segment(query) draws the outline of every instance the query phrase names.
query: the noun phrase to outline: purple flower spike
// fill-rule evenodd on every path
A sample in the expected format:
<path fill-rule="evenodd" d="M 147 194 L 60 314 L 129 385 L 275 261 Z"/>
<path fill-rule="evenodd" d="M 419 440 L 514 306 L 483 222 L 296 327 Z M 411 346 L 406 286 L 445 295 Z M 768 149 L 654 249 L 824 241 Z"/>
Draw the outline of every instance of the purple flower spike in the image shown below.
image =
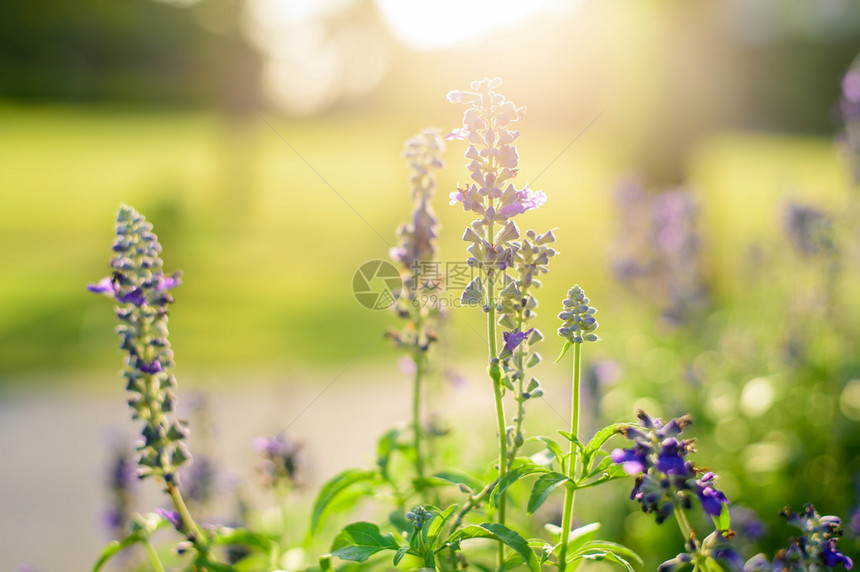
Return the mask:
<path fill-rule="evenodd" d="M 177 529 L 180 527 L 181 521 L 178 513 L 173 511 L 168 510 L 159 508 L 155 511 L 158 515 L 167 520 Z"/>

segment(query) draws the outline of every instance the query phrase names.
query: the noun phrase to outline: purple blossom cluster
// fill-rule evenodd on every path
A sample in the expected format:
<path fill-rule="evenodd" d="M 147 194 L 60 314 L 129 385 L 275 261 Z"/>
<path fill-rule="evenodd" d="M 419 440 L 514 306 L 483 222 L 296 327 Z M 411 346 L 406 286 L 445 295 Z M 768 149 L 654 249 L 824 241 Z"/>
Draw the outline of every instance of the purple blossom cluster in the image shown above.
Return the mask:
<path fill-rule="evenodd" d="M 173 365 L 173 356 L 168 339 L 167 318 L 167 305 L 174 302 L 169 290 L 179 284 L 179 274 L 165 275 L 162 270 L 161 247 L 151 225 L 131 207 L 123 206 L 119 210 L 111 263 L 113 275 L 87 287 L 90 291 L 108 296 L 117 302 L 116 312 L 120 322 L 117 331 L 121 338 L 120 348 L 127 352 L 126 366 L 122 373 L 127 382 L 128 403 L 133 411 L 132 418 L 144 421 L 143 440 L 137 448 L 139 455 L 139 477 L 157 475 L 169 482 L 175 481 L 176 470 L 191 458 L 183 441 L 188 433 L 186 422 L 168 417 L 175 407 L 175 379 L 170 370 Z"/>
<path fill-rule="evenodd" d="M 641 410 L 636 413 L 640 421 L 640 427 L 628 425 L 621 432 L 635 443 L 632 448 L 612 450 L 611 457 L 613 461 L 622 465 L 625 472 L 636 477 L 635 485 L 631 493 L 631 499 L 639 502 L 644 512 L 655 513 L 657 522 L 662 523 L 672 514 L 676 506 L 688 510 L 692 507 L 693 499 L 697 499 L 705 512 L 712 516 L 719 516 L 729 499 L 715 487 L 716 474 L 698 469 L 686 457 L 694 450 L 693 439 L 679 440 L 680 433 L 692 422 L 688 415 L 665 422 L 658 418 L 652 418 Z"/>

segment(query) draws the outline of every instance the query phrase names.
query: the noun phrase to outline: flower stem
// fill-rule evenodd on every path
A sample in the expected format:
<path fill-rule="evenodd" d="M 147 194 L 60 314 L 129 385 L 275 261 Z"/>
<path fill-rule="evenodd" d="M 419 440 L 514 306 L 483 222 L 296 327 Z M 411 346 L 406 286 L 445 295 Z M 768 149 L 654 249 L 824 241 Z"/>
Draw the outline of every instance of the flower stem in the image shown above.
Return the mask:
<path fill-rule="evenodd" d="M 195 548 L 200 554 L 208 554 L 209 549 L 207 543 L 206 538 L 191 515 L 184 501 L 178 488 L 171 480 L 166 483 L 166 489 L 181 519 L 184 528 L 190 536 L 189 540 L 192 540 Z"/>
<path fill-rule="evenodd" d="M 415 365 L 415 372 L 413 386 L 412 415 L 413 435 L 413 444 L 415 451 L 415 467 L 418 478 L 424 477 L 424 467 L 421 446 L 422 429 L 420 416 L 421 391 L 423 376 L 424 378 L 426 367 L 426 361 L 424 353 L 421 349 L 416 347 L 413 357 Z"/>
<path fill-rule="evenodd" d="M 498 361 L 498 354 L 496 342 L 496 322 L 495 281 L 494 269 L 488 272 L 487 301 L 489 307 L 488 318 L 488 335 L 489 357 L 490 364 L 488 370 L 493 383 L 496 417 L 499 440 L 498 475 L 499 483 L 505 477 L 507 465 L 507 440 L 504 407 L 502 396 L 502 373 Z M 498 504 L 499 508 L 498 523 L 505 525 L 506 498 L 503 492 L 499 498 Z M 499 547 L 499 568 L 504 563 L 504 547 L 500 542 Z M 491 224 L 489 233 L 491 237 L 493 229 Z"/>
<path fill-rule="evenodd" d="M 576 443 L 571 439 L 569 449 L 569 457 L 566 473 L 569 479 L 566 485 L 562 521 L 561 542 L 558 566 L 559 572 L 564 572 L 566 566 L 567 550 L 572 523 L 575 491 L 574 483 L 576 466 Z M 574 343 L 574 351 L 572 381 L 571 419 L 570 432 L 572 436 L 578 440 L 580 397 L 581 343 Z"/>
<path fill-rule="evenodd" d="M 151 565 L 156 572 L 166 572 L 153 545 L 148 539 L 144 540 L 144 545 Z"/>

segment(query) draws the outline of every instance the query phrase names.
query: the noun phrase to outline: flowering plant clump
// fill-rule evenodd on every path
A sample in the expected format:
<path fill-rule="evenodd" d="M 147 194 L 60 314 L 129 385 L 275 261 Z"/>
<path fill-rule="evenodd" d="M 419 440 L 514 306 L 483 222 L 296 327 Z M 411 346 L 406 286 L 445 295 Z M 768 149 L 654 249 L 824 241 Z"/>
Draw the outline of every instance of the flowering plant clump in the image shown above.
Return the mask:
<path fill-rule="evenodd" d="M 150 224 L 131 207 L 120 207 L 110 275 L 87 288 L 114 300 L 126 363 L 123 372 L 133 418 L 143 423 L 136 462 L 118 459 L 111 479 L 115 508 L 111 524 L 119 539 L 107 546 L 93 568 L 97 572 L 113 556 L 134 543 L 144 546 L 149 569 L 205 571 L 355 571 L 396 567 L 426 571 L 542 569 L 575 570 L 585 561 L 600 561 L 630 572 L 646 566 L 642 556 L 624 544 L 596 536 L 602 522 L 583 523 L 582 492 L 618 479 L 632 479 L 630 498 L 659 525 L 674 519 L 681 533 L 681 551 L 655 568 L 662 572 L 692 568 L 693 572 L 754 571 L 818 571 L 854 565 L 838 545 L 842 520 L 820 515 L 810 503 L 798 515 L 786 509 L 782 516 L 803 532 L 770 559 L 763 553 L 741 556 L 762 535 L 763 525 L 736 506 L 734 531 L 728 500 L 714 472 L 693 464 L 694 440 L 682 436 L 692 422 L 688 414 L 665 421 L 638 410 L 638 422 L 613 423 L 588 435 L 580 425 L 583 358 L 598 341 L 597 309 L 578 283 L 568 289 L 559 313 L 560 361 L 572 350 L 570 414 L 556 436 L 534 435 L 531 406 L 548 396 L 534 369 L 543 361 L 538 346 L 546 341 L 535 323 L 542 280 L 557 256 L 555 231 L 520 230 L 516 219 L 545 204 L 547 195 L 515 182 L 519 172 L 516 124 L 526 112 L 499 93 L 499 78 L 472 82 L 470 90 L 449 92 L 448 101 L 466 106 L 461 126 L 447 136 L 448 141 L 465 141 L 469 182 L 450 194 L 451 202 L 475 217 L 462 232 L 472 274 L 460 297 L 469 312 L 481 310 L 486 319 L 487 372 L 493 395 L 494 431 L 487 435 L 499 445 L 489 461 L 466 467 L 454 452 L 438 453 L 432 444 L 448 437 L 424 423 L 424 391 L 437 357 L 441 308 L 423 303 L 426 295 L 447 286 L 432 269 L 439 263 L 437 241 L 441 228 L 432 204 L 445 145 L 438 130 L 424 130 L 405 144 L 413 213 L 397 230 L 397 244 L 388 253 L 401 274 L 393 308 L 402 325 L 386 334 L 407 357 L 413 375 L 411 423 L 388 430 L 378 440 L 371 469 L 346 468 L 321 486 L 309 513 L 307 539 L 298 547 L 287 523 L 296 517 L 285 493 L 297 488 L 301 447 L 281 434 L 253 439 L 256 472 L 275 505 L 257 513 L 240 498 L 240 514 L 230 525 L 198 523 L 193 516 L 214 490 L 214 464 L 198 454 L 195 466 L 187 447 L 188 423 L 175 417 L 177 385 L 167 327 L 168 308 L 180 274 L 164 274 L 159 242 Z M 697 240 L 687 195 L 673 194 L 661 208 L 672 214 L 658 233 L 680 256 L 692 256 Z M 128 477 L 131 471 L 162 485 L 171 505 L 134 515 Z M 822 246 L 822 219 L 803 212 L 791 219 L 800 252 Z M 180 534 L 169 554 L 153 545 L 153 535 L 163 527 Z M 361 499 L 365 521 L 343 520 Z M 633 443 L 610 450 L 609 441 L 623 437 Z M 320 541 L 326 544 L 316 559 L 307 557 Z"/>

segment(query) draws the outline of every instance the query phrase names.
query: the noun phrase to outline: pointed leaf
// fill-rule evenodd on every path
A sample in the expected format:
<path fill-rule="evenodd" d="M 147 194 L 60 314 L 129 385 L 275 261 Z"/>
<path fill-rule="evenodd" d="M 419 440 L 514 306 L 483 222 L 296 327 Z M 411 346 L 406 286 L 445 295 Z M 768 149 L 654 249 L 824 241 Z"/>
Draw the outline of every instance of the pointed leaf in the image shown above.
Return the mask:
<path fill-rule="evenodd" d="M 331 554 L 327 554 L 320 557 L 319 562 L 321 572 L 334 572 L 333 568 L 331 564 Z"/>
<path fill-rule="evenodd" d="M 394 556 L 393 561 L 394 566 L 397 566 L 402 559 L 407 553 L 410 548 L 405 546 L 398 549 Z"/>
<path fill-rule="evenodd" d="M 483 486 L 480 479 L 467 473 L 459 471 L 447 470 L 435 473 L 431 476 L 456 485 L 464 484 L 473 490 L 480 490 Z"/>
<path fill-rule="evenodd" d="M 643 563 L 642 558 L 635 552 L 629 548 L 621 544 L 609 541 L 601 540 L 589 540 L 581 545 L 576 552 L 584 553 L 591 552 L 603 552 L 610 553 L 628 560 L 634 561 L 641 566 Z"/>
<path fill-rule="evenodd" d="M 583 452 L 583 459 L 585 467 L 590 467 L 591 461 L 599 449 L 613 436 L 617 434 L 619 429 L 627 425 L 624 423 L 616 423 L 608 426 L 598 431 L 588 442 Z"/>
<path fill-rule="evenodd" d="M 345 526 L 335 539 L 331 554 L 345 560 L 362 562 L 372 555 L 383 550 L 399 550 L 400 546 L 391 534 L 381 535 L 378 525 L 367 522 L 358 522 Z"/>
<path fill-rule="evenodd" d="M 435 542 L 441 530 L 449 518 L 459 506 L 455 504 L 448 507 L 443 511 L 434 517 L 427 528 L 427 541 L 430 546 L 435 549 Z"/>
<path fill-rule="evenodd" d="M 632 566 L 625 559 L 610 552 L 596 552 L 594 553 L 581 554 L 577 556 L 571 556 L 567 561 L 574 561 L 582 559 L 595 560 L 600 561 L 604 560 L 617 563 L 624 567 L 629 572 L 635 572 Z"/>
<path fill-rule="evenodd" d="M 376 473 L 372 471 L 357 469 L 347 469 L 334 477 L 322 486 L 313 507 L 311 518 L 310 534 L 315 534 L 321 525 L 331 503 L 335 500 L 346 490 L 356 483 L 363 481 L 375 479 Z"/>
<path fill-rule="evenodd" d="M 494 507 L 498 504 L 499 499 L 510 486 L 523 477 L 533 474 L 550 472 L 548 468 L 532 463 L 530 460 L 528 463 L 515 467 L 504 476 L 494 489 L 489 499 L 489 506 Z"/>
<path fill-rule="evenodd" d="M 556 357 L 555 363 L 557 363 L 562 359 L 569 349 L 573 346 L 573 342 L 568 339 L 566 339 L 562 349 L 561 352 L 557 358 Z"/>
<path fill-rule="evenodd" d="M 549 495 L 556 487 L 565 482 L 569 481 L 568 477 L 561 473 L 552 472 L 543 475 L 536 480 L 533 486 L 528 503 L 527 510 L 528 514 L 533 514 L 545 501 Z"/>
<path fill-rule="evenodd" d="M 583 483 L 578 484 L 578 488 L 587 488 L 602 484 L 612 480 L 628 477 L 622 466 L 613 462 L 607 457 L 587 478 L 597 476 L 597 478 Z M 605 467 L 603 466 L 608 459 Z"/>
<path fill-rule="evenodd" d="M 722 509 L 720 515 L 712 517 L 715 525 L 716 529 L 724 532 L 730 529 L 731 524 L 730 519 L 729 509 L 727 504 L 723 504 Z"/>
<path fill-rule="evenodd" d="M 119 541 L 112 541 L 103 549 L 99 557 L 93 567 L 91 572 L 97 572 L 105 565 L 108 560 L 129 546 L 138 542 L 142 542 L 142 539 L 136 535 L 131 535 Z"/>
<path fill-rule="evenodd" d="M 531 440 L 540 440 L 545 444 L 547 448 L 552 454 L 554 458 L 559 459 L 559 463 L 563 459 L 564 455 L 560 447 L 552 438 L 544 436 L 539 436 L 528 439 Z"/>
<path fill-rule="evenodd" d="M 540 564 L 536 556 L 525 539 L 517 533 L 503 525 L 496 523 L 483 523 L 479 525 L 469 525 L 459 529 L 450 536 L 447 541 L 452 543 L 475 538 L 488 538 L 496 540 L 510 547 L 522 558 L 530 570 L 534 572 L 540 572 Z"/>
<path fill-rule="evenodd" d="M 386 473 L 392 454 L 397 448 L 397 443 L 401 430 L 398 428 L 393 428 L 382 435 L 377 444 L 377 463 L 384 475 Z"/>

